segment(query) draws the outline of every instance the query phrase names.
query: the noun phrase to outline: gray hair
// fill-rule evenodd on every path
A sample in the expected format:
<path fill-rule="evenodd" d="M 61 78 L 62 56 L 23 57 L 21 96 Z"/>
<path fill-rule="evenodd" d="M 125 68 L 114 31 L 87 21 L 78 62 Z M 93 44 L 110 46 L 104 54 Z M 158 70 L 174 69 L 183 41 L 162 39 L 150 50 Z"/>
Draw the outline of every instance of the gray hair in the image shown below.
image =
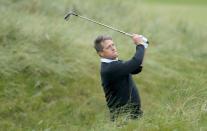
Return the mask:
<path fill-rule="evenodd" d="M 105 36 L 101 35 L 97 37 L 94 42 L 94 47 L 97 52 L 103 51 L 103 46 L 100 44 L 106 40 L 112 40 L 112 37 L 109 36 Z"/>

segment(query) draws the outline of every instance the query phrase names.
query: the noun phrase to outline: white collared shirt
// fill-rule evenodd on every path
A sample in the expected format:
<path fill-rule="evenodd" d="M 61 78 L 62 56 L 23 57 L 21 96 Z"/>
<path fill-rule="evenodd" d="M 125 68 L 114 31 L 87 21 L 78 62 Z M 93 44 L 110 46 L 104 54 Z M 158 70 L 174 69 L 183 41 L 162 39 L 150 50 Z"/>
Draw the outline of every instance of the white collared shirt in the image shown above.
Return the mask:
<path fill-rule="evenodd" d="M 101 58 L 100 61 L 106 63 L 110 63 L 114 61 L 118 61 L 118 58 L 114 59 L 115 60 L 105 58 Z"/>

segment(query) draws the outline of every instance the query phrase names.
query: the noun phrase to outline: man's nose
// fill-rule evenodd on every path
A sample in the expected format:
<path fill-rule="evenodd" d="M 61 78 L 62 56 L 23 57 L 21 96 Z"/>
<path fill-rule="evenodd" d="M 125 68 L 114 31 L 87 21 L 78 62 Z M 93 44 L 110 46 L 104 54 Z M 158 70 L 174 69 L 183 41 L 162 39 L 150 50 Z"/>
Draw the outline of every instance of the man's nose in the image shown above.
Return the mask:
<path fill-rule="evenodd" d="M 115 51 L 115 47 L 110 48 L 113 50 L 111 51 Z"/>
<path fill-rule="evenodd" d="M 113 52 L 116 48 L 114 47 L 116 46 L 113 46 L 111 48 Z"/>

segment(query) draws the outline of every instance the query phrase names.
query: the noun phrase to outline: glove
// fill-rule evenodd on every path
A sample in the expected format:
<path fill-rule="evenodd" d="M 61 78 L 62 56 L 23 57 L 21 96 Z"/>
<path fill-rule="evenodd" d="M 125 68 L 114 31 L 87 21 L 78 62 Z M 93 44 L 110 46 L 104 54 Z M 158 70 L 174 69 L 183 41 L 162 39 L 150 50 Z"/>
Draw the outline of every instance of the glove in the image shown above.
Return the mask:
<path fill-rule="evenodd" d="M 143 44 L 145 48 L 147 48 L 149 43 L 147 38 L 142 35 L 139 36 L 141 37 L 143 41 L 142 45 Z"/>

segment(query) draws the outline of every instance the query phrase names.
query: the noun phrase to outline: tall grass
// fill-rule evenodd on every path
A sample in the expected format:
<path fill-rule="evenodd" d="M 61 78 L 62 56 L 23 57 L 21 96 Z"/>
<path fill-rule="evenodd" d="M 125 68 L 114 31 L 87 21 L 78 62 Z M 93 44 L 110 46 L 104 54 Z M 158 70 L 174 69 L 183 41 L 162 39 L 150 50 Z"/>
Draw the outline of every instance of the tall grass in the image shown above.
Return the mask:
<path fill-rule="evenodd" d="M 67 0 L 53 1 L 46 0 L 42 1 L 34 0 L 29 1 L 3 0 L 0 3 L 1 18 L 0 25 L 0 130 L 148 130 L 152 131 L 161 130 L 165 131 L 172 130 L 207 130 L 207 79 L 207 63 L 206 26 L 207 28 L 205 15 L 206 9 L 205 5 L 191 5 L 163 4 L 159 3 L 155 4 L 132 0 L 128 1 L 117 1 L 91 0 L 86 2 L 80 1 L 65 1 Z M 146 35 L 151 42 L 145 57 L 144 69 L 140 75 L 134 77 L 139 89 L 141 95 L 144 114 L 143 118 L 135 121 L 129 121 L 123 125 L 124 118 L 116 123 L 109 122 L 109 113 L 106 105 L 99 74 L 99 69 L 100 63 L 92 44 L 95 37 L 100 34 L 107 34 L 113 37 L 120 54 L 119 58 L 125 60 L 130 58 L 134 52 L 134 46 L 129 38 L 125 37 L 120 34 L 73 17 L 69 22 L 65 22 L 63 18 L 68 9 L 75 5 L 83 15 L 93 18 L 126 31 L 138 33 Z"/>

